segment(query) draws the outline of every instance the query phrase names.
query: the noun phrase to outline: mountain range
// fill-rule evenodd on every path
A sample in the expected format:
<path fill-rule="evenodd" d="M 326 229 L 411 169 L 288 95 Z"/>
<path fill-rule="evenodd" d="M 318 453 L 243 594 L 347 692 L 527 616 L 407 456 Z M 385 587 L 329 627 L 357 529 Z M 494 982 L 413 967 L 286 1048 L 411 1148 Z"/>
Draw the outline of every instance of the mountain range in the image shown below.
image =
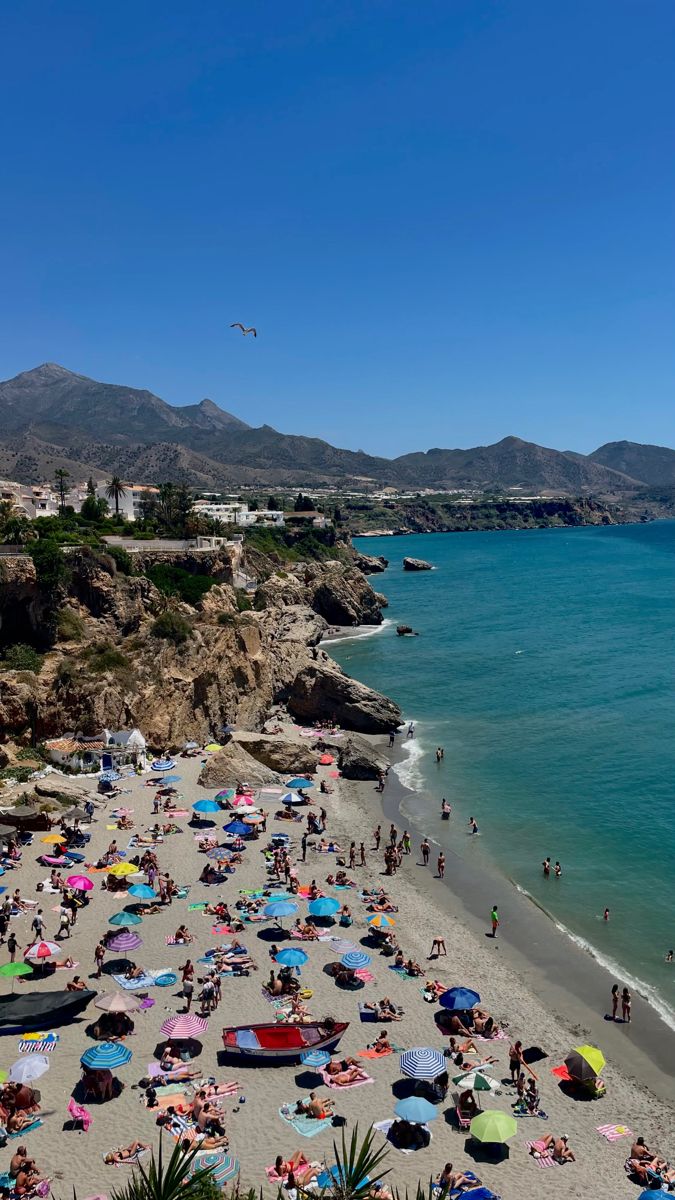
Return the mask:
<path fill-rule="evenodd" d="M 646 488 L 675 486 L 675 449 L 627 442 L 609 442 L 590 455 L 547 448 L 510 436 L 493 445 L 464 449 L 432 449 L 390 459 L 335 447 L 318 438 L 284 434 L 267 425 L 255 428 L 208 400 L 182 407 L 172 406 L 149 391 L 95 381 L 48 362 L 0 384 L 0 477 L 32 484 L 50 479 L 57 468 L 67 469 L 75 480 L 91 473 L 122 476 L 126 481 L 145 482 L 173 481 L 213 490 L 244 486 L 296 486 L 345 485 L 364 489 L 380 487 L 495 490 L 519 488 L 536 493 L 620 495 Z"/>

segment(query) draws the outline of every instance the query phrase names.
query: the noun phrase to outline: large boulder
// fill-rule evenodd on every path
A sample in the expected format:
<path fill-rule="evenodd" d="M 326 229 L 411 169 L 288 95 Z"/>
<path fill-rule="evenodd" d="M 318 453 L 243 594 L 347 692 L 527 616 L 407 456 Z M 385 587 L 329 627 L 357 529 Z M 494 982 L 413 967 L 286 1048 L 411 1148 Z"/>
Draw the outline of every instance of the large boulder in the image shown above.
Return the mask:
<path fill-rule="evenodd" d="M 254 758 L 239 742 L 232 740 L 219 751 L 211 756 L 199 775 L 198 782 L 202 787 L 210 789 L 232 786 L 239 782 L 249 783 L 255 786 L 262 786 L 266 784 L 275 784 L 283 782 L 280 775 Z"/>
<path fill-rule="evenodd" d="M 432 564 L 431 564 L 425 560 L 408 557 L 403 558 L 403 570 L 413 572 L 425 571 L 432 570 Z"/>
<path fill-rule="evenodd" d="M 247 753 L 268 768 L 285 776 L 311 774 L 316 770 L 319 753 L 308 746 L 297 742 L 283 736 L 241 731 L 233 734 L 231 739 L 243 747 Z"/>
<path fill-rule="evenodd" d="M 354 565 L 365 575 L 377 574 L 382 572 L 388 567 L 388 560 L 383 556 L 373 556 L 361 552 L 355 551 Z"/>
<path fill-rule="evenodd" d="M 342 775 L 345 779 L 360 780 L 374 780 L 379 778 L 380 773 L 386 770 L 388 763 L 376 748 L 359 736 L 352 735 L 337 745 L 338 764 Z"/>
<path fill-rule="evenodd" d="M 391 700 L 348 676 L 331 660 L 324 657 L 308 664 L 300 670 L 291 685 L 287 699 L 288 709 L 295 718 L 312 722 L 318 720 L 336 720 L 343 728 L 366 733 L 384 733 L 398 726 L 402 719 L 400 708 Z"/>

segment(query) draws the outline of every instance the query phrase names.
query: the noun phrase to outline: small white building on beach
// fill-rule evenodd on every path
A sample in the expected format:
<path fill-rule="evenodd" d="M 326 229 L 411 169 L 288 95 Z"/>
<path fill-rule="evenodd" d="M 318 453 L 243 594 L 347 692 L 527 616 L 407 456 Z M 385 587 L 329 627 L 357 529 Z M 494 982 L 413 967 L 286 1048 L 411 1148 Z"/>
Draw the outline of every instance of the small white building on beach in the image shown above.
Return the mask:
<path fill-rule="evenodd" d="M 128 764 L 144 770 L 147 765 L 147 746 L 145 737 L 138 728 L 126 731 L 113 731 L 105 729 L 93 737 L 87 737 L 79 731 L 69 732 L 58 738 L 45 742 L 45 749 L 50 760 L 56 765 L 79 771 L 95 771 L 101 769 L 114 769 Z"/>

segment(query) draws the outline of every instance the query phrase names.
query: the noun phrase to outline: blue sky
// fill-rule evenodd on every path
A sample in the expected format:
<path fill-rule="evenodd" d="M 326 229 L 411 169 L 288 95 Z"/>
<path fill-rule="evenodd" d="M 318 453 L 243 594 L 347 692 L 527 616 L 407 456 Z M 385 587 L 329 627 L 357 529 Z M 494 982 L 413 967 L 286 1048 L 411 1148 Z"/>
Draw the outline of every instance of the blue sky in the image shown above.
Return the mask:
<path fill-rule="evenodd" d="M 1 225 L 0 378 L 50 359 L 93 377 L 148 388 L 177 405 L 209 397 L 252 423 L 325 437 L 337 444 L 391 455 L 432 446 L 470 446 L 514 434 L 549 445 L 586 451 L 616 438 L 675 444 L 674 365 L 675 7 L 671 0 L 422 0 L 316 0 L 139 4 L 17 0 L 0 14 Z M 257 342 L 227 328 L 236 319 L 259 327 Z"/>

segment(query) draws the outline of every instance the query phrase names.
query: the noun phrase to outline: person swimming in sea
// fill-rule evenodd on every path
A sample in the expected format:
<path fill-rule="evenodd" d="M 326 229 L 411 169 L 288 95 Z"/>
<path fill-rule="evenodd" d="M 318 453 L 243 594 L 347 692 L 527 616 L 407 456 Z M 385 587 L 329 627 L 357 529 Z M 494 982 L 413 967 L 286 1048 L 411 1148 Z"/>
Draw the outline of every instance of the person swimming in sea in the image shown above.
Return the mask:
<path fill-rule="evenodd" d="M 478 834 L 478 826 L 474 817 L 471 816 L 468 822 L 470 829 L 471 836 L 472 835 Z"/>

